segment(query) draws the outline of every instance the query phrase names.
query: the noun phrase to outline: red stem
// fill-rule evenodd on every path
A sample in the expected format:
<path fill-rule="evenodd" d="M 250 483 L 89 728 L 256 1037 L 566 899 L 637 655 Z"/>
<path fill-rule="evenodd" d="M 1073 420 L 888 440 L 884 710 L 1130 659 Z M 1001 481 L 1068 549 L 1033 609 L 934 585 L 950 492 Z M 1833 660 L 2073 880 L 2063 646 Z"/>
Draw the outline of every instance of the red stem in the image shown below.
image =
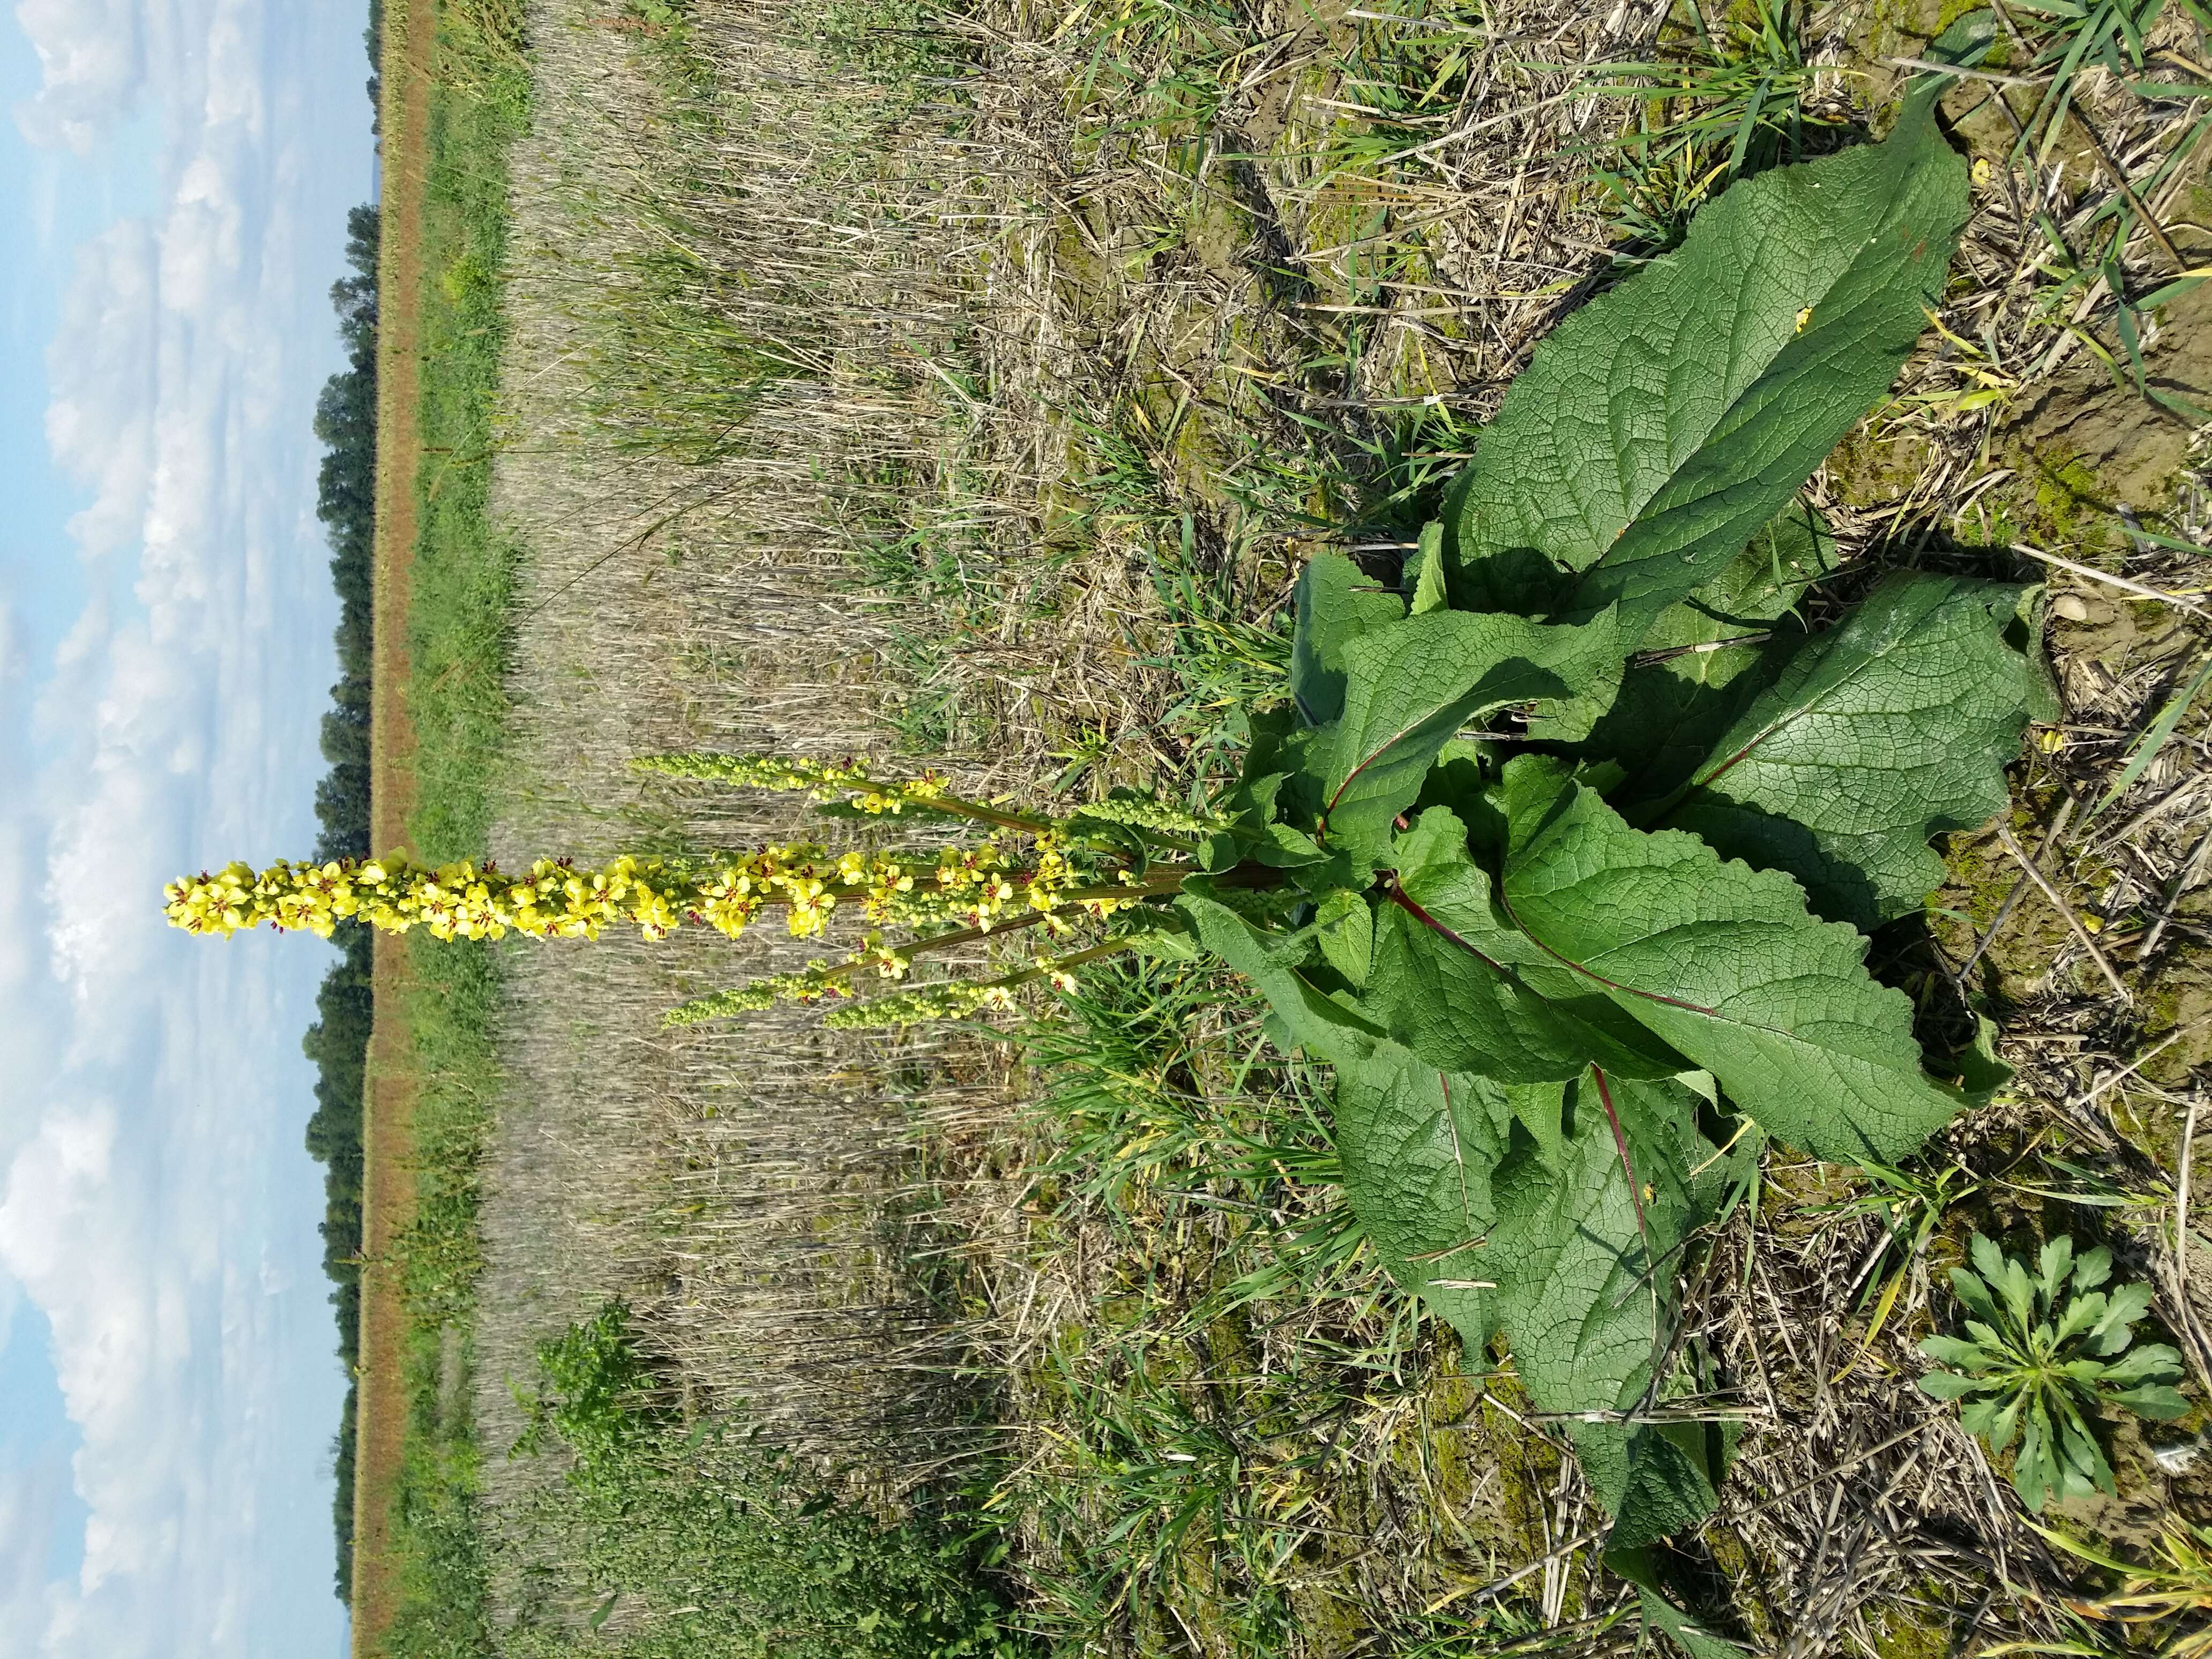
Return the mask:
<path fill-rule="evenodd" d="M 1630 1194 L 1649 1261 L 1656 1267 L 1656 1260 L 1638 1182 L 1621 1122 L 1611 1097 L 1605 1074 L 1601 1067 L 1594 1063 L 1590 1068 L 1601 1102 L 1610 1124 L 1620 1158 L 1628 1181 Z"/>

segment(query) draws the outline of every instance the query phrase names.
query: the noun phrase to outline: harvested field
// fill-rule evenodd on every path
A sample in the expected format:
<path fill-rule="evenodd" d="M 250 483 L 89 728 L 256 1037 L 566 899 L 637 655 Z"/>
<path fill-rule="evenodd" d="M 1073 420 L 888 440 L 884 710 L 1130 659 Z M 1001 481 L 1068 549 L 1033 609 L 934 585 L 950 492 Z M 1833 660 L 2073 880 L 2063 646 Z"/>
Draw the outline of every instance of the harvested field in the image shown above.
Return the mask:
<path fill-rule="evenodd" d="M 1290 582 L 1310 555 L 1347 546 L 1379 568 L 1411 547 L 1486 418 L 1561 315 L 1664 245 L 1756 133 L 1810 153 L 1863 138 L 1937 21 L 1847 7 L 1788 14 L 1784 54 L 1625 97 L 1604 65 L 1705 63 L 1686 13 L 1549 1 L 1405 11 L 1008 6 L 847 20 L 798 5 L 706 0 L 620 17 L 586 0 L 535 0 L 531 130 L 511 157 L 513 228 L 489 516 L 519 549 L 504 726 L 508 774 L 487 852 L 509 867 L 541 854 L 736 848 L 810 834 L 795 800 L 639 775 L 640 755 L 696 748 L 935 765 L 968 793 L 1065 806 L 1118 784 L 1196 799 L 1233 772 L 1240 703 L 1285 684 Z M 484 1527 L 512 1543 L 562 1502 L 571 1464 L 504 1455 L 528 1437 L 541 1343 L 618 1303 L 665 1403 L 687 1425 L 735 1411 L 883 1515 L 925 1513 L 955 1492 L 990 1517 L 1022 1640 L 1038 1652 L 1305 1655 L 1630 1652 L 1652 1640 L 1600 1556 L 1605 1521 L 1565 1426 L 1533 1413 L 1504 1346 L 1468 1353 L 1390 1283 L 1343 1199 L 1326 1079 L 1228 975 L 1170 965 L 1090 984 L 1005 1024 L 893 1039 L 825 1031 L 805 1008 L 665 1030 L 665 1009 L 758 972 L 797 967 L 803 943 L 608 939 L 501 956 L 499 1095 L 480 1169 L 471 1418 L 483 1453 Z M 1774 1149 L 1683 1268 L 1686 1407 L 1741 1427 L 1720 1509 L 1669 1560 L 1670 1583 L 1703 1617 L 1759 1651 L 1978 1653 L 2000 1641 L 2084 1641 L 2077 1564 L 2027 1524 L 2002 1462 L 1917 1387 L 1918 1343 L 1950 1328 L 1944 1270 L 1976 1231 L 2012 1241 L 2078 1234 L 2156 1287 L 2158 1316 L 2189 1358 L 2196 1414 L 2178 1429 L 2119 1419 L 2118 1498 L 2076 1502 L 2063 1519 L 2139 1557 L 2166 1518 L 2212 1519 L 2207 1463 L 2189 1450 L 2212 1383 L 2212 1277 L 2186 1225 L 2190 1152 L 2209 1065 L 2203 704 L 2143 736 L 2212 647 L 2204 599 L 2205 289 L 2166 293 L 2212 250 L 2195 95 L 2134 91 L 2102 69 L 2040 151 L 2013 150 L 2005 79 L 1967 79 L 1942 108 L 1975 159 L 1975 209 L 1936 328 L 1806 496 L 1832 526 L 1845 592 L 1877 569 L 2049 578 L 2063 714 L 2010 772 L 2014 805 L 1949 838 L 1949 881 L 1924 926 L 1899 924 L 1874 955 L 1946 1049 L 1994 1021 L 1996 1052 L 2018 1069 L 1995 1103 L 1957 1119 L 1910 1172 L 1871 1174 Z M 492 1625 L 512 1652 L 684 1629 L 661 1587 L 493 1551 Z M 1635 137 L 1705 122 L 1665 165 Z"/>
<path fill-rule="evenodd" d="M 817 245 L 783 248 L 842 289 L 833 369 L 779 425 L 789 440 L 690 467 L 573 436 L 592 419 L 591 269 L 628 270 L 649 227 L 644 219 L 579 227 L 576 205 L 592 192 L 619 193 L 628 169 L 678 132 L 618 133 L 658 96 L 644 68 L 557 7 L 538 17 L 538 129 L 516 156 L 517 242 L 507 408 L 520 437 L 498 463 L 494 511 L 530 550 L 518 599 L 513 744 L 528 793 L 504 813 L 490 850 L 508 863 L 559 848 L 592 859 L 647 839 L 738 847 L 801 833 L 793 806 L 640 780 L 628 764 L 637 753 L 734 744 L 828 756 L 873 747 L 898 683 L 888 671 L 891 629 L 846 574 L 839 487 L 809 465 L 823 445 L 858 461 L 927 453 L 937 436 L 933 404 L 880 385 L 867 296 L 887 324 L 891 290 Z M 562 1035 L 511 1042 L 504 1057 L 512 1090 L 487 1166 L 477 1419 L 492 1444 L 521 1431 L 512 1384 L 528 1376 L 530 1345 L 616 1296 L 627 1296 L 700 1399 L 742 1397 L 793 1443 L 817 1454 L 866 1444 L 909 1484 L 958 1451 L 922 1377 L 954 1357 L 939 1311 L 918 1300 L 884 1226 L 884 1206 L 913 1174 L 912 1119 L 1002 1107 L 1006 1065 L 970 1041 L 882 1043 L 823 1035 L 803 1014 L 775 1022 L 739 1053 L 710 1036 L 659 1034 L 658 1012 L 726 974 L 726 945 L 611 939 L 588 953 L 538 951 L 510 959 L 511 1030 Z M 930 292 L 950 313 L 958 246 L 922 226 L 900 258 L 902 331 L 927 331 Z M 755 228 L 765 247 L 804 218 L 804 135 L 784 130 L 785 153 L 741 151 L 717 163 L 755 178 L 781 176 L 793 216 Z M 772 40 L 754 40 L 744 72 L 770 87 L 789 67 Z M 495 1492 L 539 1478 L 526 1463 L 495 1471 Z M 803 962 L 795 942 L 764 959 Z"/>

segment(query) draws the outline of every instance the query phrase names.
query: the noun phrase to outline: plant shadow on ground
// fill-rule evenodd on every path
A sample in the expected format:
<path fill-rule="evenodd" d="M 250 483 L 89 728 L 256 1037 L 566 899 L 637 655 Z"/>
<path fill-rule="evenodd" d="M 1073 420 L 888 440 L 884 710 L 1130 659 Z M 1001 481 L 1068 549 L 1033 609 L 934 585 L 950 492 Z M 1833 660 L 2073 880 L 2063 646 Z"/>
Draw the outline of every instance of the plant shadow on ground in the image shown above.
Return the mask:
<path fill-rule="evenodd" d="M 1042 1139 L 1027 1180 L 1040 1251 L 1073 1272 L 1091 1316 L 1059 1331 L 1023 1365 L 1018 1391 L 1025 1413 L 1057 1425 L 1023 1458 L 998 1500 L 1018 1512 L 1030 1620 L 1056 1644 L 1107 1637 L 1142 1651 L 1188 1641 L 1256 1654 L 1352 1631 L 1407 1654 L 1472 1653 L 1543 1628 L 1543 1590 L 1439 1616 L 1405 1600 L 1376 1553 L 1437 1556 L 1466 1589 L 1526 1547 L 1565 1467 L 1546 1443 L 1518 1443 L 1510 1377 L 1462 1375 L 1453 1336 L 1388 1282 L 1340 1193 L 1323 1075 L 1274 1048 L 1253 994 L 1231 976 L 1189 963 L 1138 962 L 1092 974 L 1054 1015 L 1020 1036 L 1038 1080 L 1030 1113 Z"/>

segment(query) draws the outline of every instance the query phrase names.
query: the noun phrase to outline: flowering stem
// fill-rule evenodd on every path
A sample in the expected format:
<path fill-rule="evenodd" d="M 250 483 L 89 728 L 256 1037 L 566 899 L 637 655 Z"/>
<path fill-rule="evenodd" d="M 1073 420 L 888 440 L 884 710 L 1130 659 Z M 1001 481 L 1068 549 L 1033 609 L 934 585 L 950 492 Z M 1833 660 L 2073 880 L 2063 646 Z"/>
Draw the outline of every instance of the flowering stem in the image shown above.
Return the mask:
<path fill-rule="evenodd" d="M 1142 932 L 1125 935 L 1077 952 L 1051 959 L 1048 966 L 1032 968 L 987 982 L 990 985 L 1012 990 L 1034 983 L 1054 972 L 1060 972 L 1131 950 L 1147 936 Z"/>
<path fill-rule="evenodd" d="M 1065 833 L 1066 825 L 1061 821 L 1012 812 L 988 805 L 945 795 L 939 795 L 909 804 L 923 809 L 1029 834 Z M 1178 854 L 1191 854 L 1198 851 L 1197 844 L 1164 831 L 1134 823 L 1122 823 L 1119 826 L 1156 847 Z"/>
<path fill-rule="evenodd" d="M 1060 903 L 1071 905 L 1113 899 L 1127 899 L 1164 896 L 1178 892 L 1188 877 L 1204 872 L 1191 866 L 1171 866 L 1134 881 L 1066 890 L 1056 896 Z M 1258 889 L 1278 884 L 1282 872 L 1263 866 L 1246 864 L 1217 875 L 1214 878 L 1221 885 Z M 867 890 L 865 883 L 830 882 L 823 890 L 843 899 L 861 896 Z M 762 908 L 775 908 L 792 902 L 787 894 L 772 892 L 760 895 L 756 901 Z M 1011 879 L 1025 884 L 1032 880 L 1032 872 L 1016 869 L 1006 872 Z M 1041 917 L 1000 924 L 990 931 L 997 933 Z"/>
<path fill-rule="evenodd" d="M 1052 820 L 1008 811 L 999 808 L 947 795 L 935 795 L 925 800 L 909 803 L 924 810 L 962 817 L 1028 834 L 1042 834 L 1056 830 L 1060 826 Z"/>
<path fill-rule="evenodd" d="M 896 954 L 908 960 L 925 954 L 999 937 L 1041 924 L 1047 919 L 1042 912 L 1017 918 L 988 930 L 977 927 L 958 929 L 915 941 L 899 948 Z M 862 957 L 823 969 L 820 977 L 825 982 L 846 980 L 875 959 Z"/>

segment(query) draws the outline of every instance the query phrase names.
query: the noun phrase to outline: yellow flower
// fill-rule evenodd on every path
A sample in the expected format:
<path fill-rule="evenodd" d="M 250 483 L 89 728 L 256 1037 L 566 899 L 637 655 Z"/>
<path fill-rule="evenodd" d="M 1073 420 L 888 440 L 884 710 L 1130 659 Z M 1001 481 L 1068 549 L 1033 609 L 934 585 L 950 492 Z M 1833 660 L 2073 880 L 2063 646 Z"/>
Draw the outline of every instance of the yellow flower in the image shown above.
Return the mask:
<path fill-rule="evenodd" d="M 866 927 L 848 955 L 687 1005 L 677 1024 L 763 1008 L 779 1000 L 851 1000 L 856 977 L 908 981 L 919 938 L 968 927 L 987 933 L 1030 925 L 1050 951 L 1085 918 L 1100 919 L 1142 902 L 1146 892 L 1124 869 L 1124 890 L 1090 897 L 1113 878 L 1065 837 L 1049 830 L 994 834 L 971 845 L 945 847 L 931 860 L 797 842 L 695 860 L 620 854 L 597 868 L 541 859 L 513 873 L 465 860 L 431 868 L 396 853 L 377 860 L 272 864 L 259 871 L 240 862 L 166 884 L 163 908 L 172 926 L 221 938 L 265 924 L 329 937 L 343 920 L 400 934 L 421 928 L 438 939 L 503 940 L 511 932 L 537 940 L 597 939 L 609 924 L 633 926 L 651 940 L 698 925 L 735 940 L 767 909 L 781 905 L 788 933 L 800 939 L 827 934 L 843 905 L 862 912 Z M 1012 1008 L 1018 988 L 1042 979 L 1060 992 L 1074 989 L 1078 979 L 1050 954 L 1032 954 L 1029 970 L 1004 980 L 957 979 L 902 990 L 836 1012 L 833 1024 L 896 1024 Z M 877 786 L 853 763 L 760 763 L 752 781 L 875 800 L 884 812 L 943 793 L 933 774 L 906 784 Z M 1009 850 L 1017 834 L 1028 851 L 1018 859 Z"/>

